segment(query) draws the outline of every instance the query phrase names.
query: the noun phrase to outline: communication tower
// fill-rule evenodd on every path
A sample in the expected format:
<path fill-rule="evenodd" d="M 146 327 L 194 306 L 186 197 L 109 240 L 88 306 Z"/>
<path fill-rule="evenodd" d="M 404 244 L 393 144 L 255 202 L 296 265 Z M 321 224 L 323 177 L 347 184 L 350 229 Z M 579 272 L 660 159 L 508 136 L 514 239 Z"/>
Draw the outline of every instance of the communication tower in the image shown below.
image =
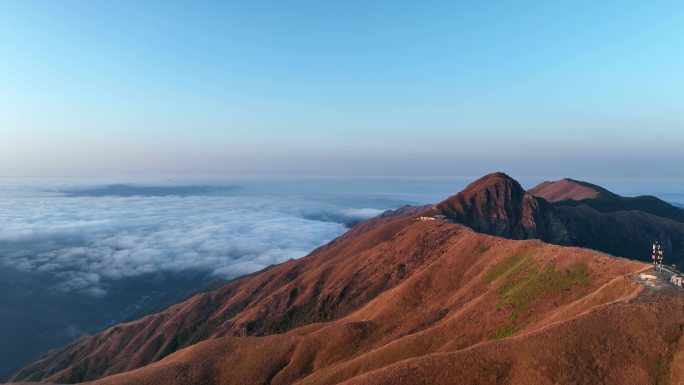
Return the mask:
<path fill-rule="evenodd" d="M 663 260 L 664 256 L 663 255 L 663 251 L 662 247 L 659 243 L 658 241 L 655 241 L 652 247 L 652 258 L 655 270 L 662 270 Z"/>

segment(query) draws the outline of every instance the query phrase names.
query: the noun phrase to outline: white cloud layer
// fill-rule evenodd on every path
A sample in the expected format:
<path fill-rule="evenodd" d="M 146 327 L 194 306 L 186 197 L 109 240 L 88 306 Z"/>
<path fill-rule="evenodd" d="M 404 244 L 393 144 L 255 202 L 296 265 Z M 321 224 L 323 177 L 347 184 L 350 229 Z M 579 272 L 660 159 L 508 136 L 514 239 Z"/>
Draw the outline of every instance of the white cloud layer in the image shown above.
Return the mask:
<path fill-rule="evenodd" d="M 99 296 L 106 292 L 106 282 L 158 272 L 205 271 L 224 278 L 236 277 L 288 259 L 300 257 L 345 231 L 342 222 L 367 218 L 380 213 L 375 209 L 349 209 L 323 203 L 299 199 L 243 196 L 229 197 L 192 196 L 188 197 L 84 197 L 47 196 L 43 197 L 17 197 L 0 199 L 0 263 L 25 271 L 48 273 L 59 279 L 61 289 L 83 291 Z"/>

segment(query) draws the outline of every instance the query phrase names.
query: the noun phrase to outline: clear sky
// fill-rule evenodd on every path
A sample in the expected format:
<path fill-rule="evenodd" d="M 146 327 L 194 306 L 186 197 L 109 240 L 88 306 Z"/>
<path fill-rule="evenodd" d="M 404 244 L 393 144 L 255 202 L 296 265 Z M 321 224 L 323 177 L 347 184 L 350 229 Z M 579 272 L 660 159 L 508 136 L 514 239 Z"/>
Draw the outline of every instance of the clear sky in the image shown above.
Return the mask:
<path fill-rule="evenodd" d="M 273 176 L 465 176 L 501 169 L 517 176 L 649 177 L 680 178 L 684 159 L 684 1 L 230 1 L 2 0 L 0 4 L 0 175 Z"/>

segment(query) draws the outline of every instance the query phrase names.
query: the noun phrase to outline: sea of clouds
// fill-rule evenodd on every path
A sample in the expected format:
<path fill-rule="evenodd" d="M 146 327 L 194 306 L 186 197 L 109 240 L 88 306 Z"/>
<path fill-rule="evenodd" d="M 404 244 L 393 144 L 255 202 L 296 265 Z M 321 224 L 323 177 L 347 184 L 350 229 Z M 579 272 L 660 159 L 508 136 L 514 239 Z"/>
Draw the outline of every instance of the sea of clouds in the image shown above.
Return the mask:
<path fill-rule="evenodd" d="M 4 194 L 0 200 L 0 264 L 24 272 L 46 273 L 56 278 L 60 290 L 75 290 L 97 296 L 106 295 L 108 285 L 118 280 L 162 272 L 181 273 L 185 271 L 202 272 L 226 279 L 253 272 L 291 258 L 298 258 L 346 231 L 345 224 L 375 216 L 383 210 L 372 208 L 345 207 L 316 200 L 286 197 L 237 195 L 231 196 L 88 196 L 84 194 L 45 194 L 34 196 L 13 196 Z"/>

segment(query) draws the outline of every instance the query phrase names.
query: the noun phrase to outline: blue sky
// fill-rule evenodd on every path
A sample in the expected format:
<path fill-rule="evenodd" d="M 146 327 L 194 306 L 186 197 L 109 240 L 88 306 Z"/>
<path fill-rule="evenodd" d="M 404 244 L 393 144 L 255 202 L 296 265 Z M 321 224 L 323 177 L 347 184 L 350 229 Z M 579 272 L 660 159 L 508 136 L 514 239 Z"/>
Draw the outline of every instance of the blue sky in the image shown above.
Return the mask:
<path fill-rule="evenodd" d="M 362 1 L 328 2 L 312 1 L 206 2 L 146 1 L 58 1 L 3 0 L 0 6 L 0 175 L 269 177 L 273 176 L 392 177 L 476 175 L 499 169 L 517 176 L 561 177 L 680 178 L 684 155 L 684 3 L 677 1 L 446 1 L 442 2 Z"/>

